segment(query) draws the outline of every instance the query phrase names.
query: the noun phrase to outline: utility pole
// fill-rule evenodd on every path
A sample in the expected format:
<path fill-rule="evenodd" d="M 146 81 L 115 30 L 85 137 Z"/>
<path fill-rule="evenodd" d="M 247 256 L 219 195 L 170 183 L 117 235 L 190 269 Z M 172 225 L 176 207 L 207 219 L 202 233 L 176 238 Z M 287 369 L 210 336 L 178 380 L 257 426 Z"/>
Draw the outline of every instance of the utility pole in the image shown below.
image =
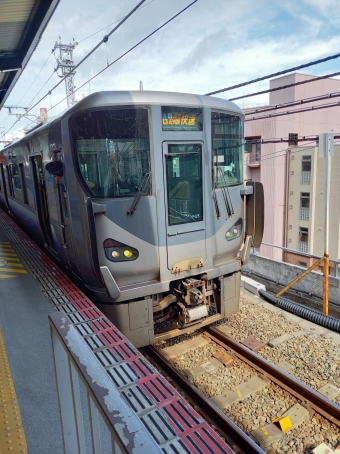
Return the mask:
<path fill-rule="evenodd" d="M 74 93 L 75 89 L 73 78 L 75 74 L 75 71 L 73 71 L 74 66 L 73 55 L 73 51 L 78 43 L 72 38 L 73 41 L 68 44 L 61 44 L 61 38 L 59 35 L 59 41 L 56 41 L 54 48 L 54 50 L 59 49 L 60 56 L 57 59 L 57 65 L 56 69 L 57 71 L 60 67 L 62 71 L 62 77 L 67 76 L 65 79 L 65 83 L 67 100 L 67 106 L 69 107 L 75 105 L 76 101 Z"/>
<path fill-rule="evenodd" d="M 323 303 L 323 313 L 328 316 L 329 306 L 329 236 L 329 226 L 330 188 L 331 166 L 331 158 L 334 154 L 334 134 L 325 133 L 319 135 L 319 158 L 325 158 L 325 203 L 324 226 L 324 268 Z"/>

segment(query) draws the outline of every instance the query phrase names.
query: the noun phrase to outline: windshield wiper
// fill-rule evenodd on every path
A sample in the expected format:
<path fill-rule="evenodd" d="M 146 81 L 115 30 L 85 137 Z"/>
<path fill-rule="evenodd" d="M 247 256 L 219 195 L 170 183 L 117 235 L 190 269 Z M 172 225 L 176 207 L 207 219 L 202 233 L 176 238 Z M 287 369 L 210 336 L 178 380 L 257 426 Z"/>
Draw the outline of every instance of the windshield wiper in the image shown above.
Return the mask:
<path fill-rule="evenodd" d="M 149 182 L 150 178 L 150 171 L 143 176 L 143 177 L 139 186 L 139 188 L 131 207 L 127 212 L 128 216 L 130 214 L 132 215 L 135 211 L 142 195 L 147 182 Z"/>

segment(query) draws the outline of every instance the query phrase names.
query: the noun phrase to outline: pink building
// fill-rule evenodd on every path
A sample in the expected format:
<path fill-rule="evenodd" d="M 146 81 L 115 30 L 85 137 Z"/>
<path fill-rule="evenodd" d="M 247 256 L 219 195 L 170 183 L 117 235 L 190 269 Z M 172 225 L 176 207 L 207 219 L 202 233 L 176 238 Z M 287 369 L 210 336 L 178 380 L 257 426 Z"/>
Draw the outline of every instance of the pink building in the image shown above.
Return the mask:
<path fill-rule="evenodd" d="M 329 132 L 340 133 L 340 106 L 323 109 L 263 119 L 245 121 L 245 138 L 251 142 L 246 146 L 245 161 L 245 179 L 262 182 L 264 187 L 265 203 L 265 215 L 264 242 L 280 246 L 286 246 L 286 222 L 287 214 L 286 210 L 287 188 L 287 150 L 297 145 L 306 146 L 311 141 L 301 142 L 296 141 L 297 136 L 316 136 L 320 134 Z M 331 93 L 340 92 L 340 79 L 325 79 L 275 91 L 270 93 L 269 105 L 271 106 L 314 97 Z M 314 78 L 316 76 L 295 73 L 269 81 L 271 89 Z M 269 112 L 263 112 L 261 116 L 324 104 L 340 101 L 336 98 L 318 101 Z M 267 246 L 261 246 L 261 255 L 279 260 L 283 260 L 283 251 Z M 258 139 L 288 138 L 292 140 L 288 143 L 259 144 L 253 143 Z M 246 114 L 255 108 L 244 109 Z M 247 118 L 251 118 L 249 114 Z"/>

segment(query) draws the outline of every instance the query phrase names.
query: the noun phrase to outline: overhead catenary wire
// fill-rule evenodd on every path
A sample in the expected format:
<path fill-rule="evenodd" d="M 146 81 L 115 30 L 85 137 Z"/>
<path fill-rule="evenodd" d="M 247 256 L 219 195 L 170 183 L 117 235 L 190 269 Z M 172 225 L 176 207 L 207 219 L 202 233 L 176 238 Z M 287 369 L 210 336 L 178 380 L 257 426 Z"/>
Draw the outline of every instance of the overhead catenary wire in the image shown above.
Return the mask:
<path fill-rule="evenodd" d="M 54 53 L 54 49 L 52 49 L 52 50 L 48 57 L 44 63 L 34 79 L 31 84 L 26 91 L 19 101 L 16 103 L 19 105 L 31 88 L 36 80 L 47 63 L 53 53 Z"/>
<path fill-rule="evenodd" d="M 146 0 L 141 0 L 123 19 L 119 22 L 117 26 L 112 29 L 111 32 L 104 36 L 102 40 L 89 52 L 85 56 L 74 68 L 73 66 L 73 72 L 94 52 L 99 48 L 102 44 L 107 42 L 109 37 L 136 11 Z M 68 76 L 67 73 L 53 88 L 40 99 L 28 110 L 27 110 L 26 114 L 29 112 L 41 102 L 47 96 L 61 84 Z M 18 120 L 9 128 L 12 129 L 14 125 L 18 122 Z M 7 131 L 3 134 L 5 134 L 9 131 Z"/>
<path fill-rule="evenodd" d="M 103 68 L 100 71 L 90 78 L 76 89 L 75 92 L 79 90 L 95 78 L 121 59 L 145 41 L 152 36 L 161 29 L 189 8 L 199 0 L 195 0 L 180 11 L 175 15 L 173 16 L 167 21 L 133 46 L 128 50 L 112 62 L 107 65 Z M 68 97 L 65 97 L 52 107 L 49 111 L 51 110 L 65 100 Z"/>
<path fill-rule="evenodd" d="M 316 60 L 297 66 L 281 71 L 274 73 L 261 77 L 239 84 L 208 93 L 205 95 L 211 95 L 228 91 L 258 82 L 264 80 L 275 77 L 295 71 L 301 69 L 315 65 L 323 63 L 330 60 L 340 58 L 340 53 L 338 53 L 321 59 Z"/>
<path fill-rule="evenodd" d="M 315 78 L 288 84 L 274 88 L 269 89 L 252 93 L 232 98 L 228 99 L 229 101 L 233 101 L 250 97 L 268 93 L 285 89 L 305 84 L 314 82 L 332 77 L 339 76 L 340 72 L 337 72 L 328 74 L 321 76 L 315 77 Z"/>
<path fill-rule="evenodd" d="M 111 23 L 106 26 L 95 32 L 83 39 L 78 41 L 78 45 L 79 44 L 84 41 L 95 35 L 113 25 L 117 23 L 125 17 L 123 17 L 117 20 L 112 23 Z M 138 8 L 139 10 L 147 6 L 157 0 L 152 0 L 150 1 L 144 5 Z"/>
<path fill-rule="evenodd" d="M 164 23 L 133 46 L 127 51 L 108 65 L 106 66 L 96 74 L 90 78 L 83 84 L 76 89 L 75 92 L 77 91 L 87 84 L 103 72 L 121 59 L 145 41 L 172 21 L 198 1 L 199 0 L 195 0 L 192 2 Z M 68 97 L 65 97 L 49 109 L 48 112 L 65 100 Z M 5 134 L 19 121 L 17 120 Z M 34 123 L 31 120 L 29 124 Z M 45 96 L 46 97 L 53 89 Z M 34 107 L 33 106 L 30 110 Z"/>

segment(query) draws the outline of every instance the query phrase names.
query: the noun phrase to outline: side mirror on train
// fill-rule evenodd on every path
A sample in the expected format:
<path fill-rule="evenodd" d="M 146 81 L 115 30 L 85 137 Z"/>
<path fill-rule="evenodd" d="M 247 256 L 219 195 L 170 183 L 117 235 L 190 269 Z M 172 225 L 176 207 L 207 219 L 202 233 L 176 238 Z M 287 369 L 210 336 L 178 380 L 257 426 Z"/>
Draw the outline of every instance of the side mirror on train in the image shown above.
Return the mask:
<path fill-rule="evenodd" d="M 63 165 L 61 161 L 52 161 L 47 164 L 45 168 L 49 173 L 53 175 L 62 177 L 63 175 Z"/>
<path fill-rule="evenodd" d="M 259 248 L 261 244 L 263 236 L 264 224 L 264 196 L 263 185 L 259 182 L 247 181 L 246 186 L 253 186 L 253 193 L 246 198 L 246 229 L 245 234 L 252 237 L 252 247 Z"/>

